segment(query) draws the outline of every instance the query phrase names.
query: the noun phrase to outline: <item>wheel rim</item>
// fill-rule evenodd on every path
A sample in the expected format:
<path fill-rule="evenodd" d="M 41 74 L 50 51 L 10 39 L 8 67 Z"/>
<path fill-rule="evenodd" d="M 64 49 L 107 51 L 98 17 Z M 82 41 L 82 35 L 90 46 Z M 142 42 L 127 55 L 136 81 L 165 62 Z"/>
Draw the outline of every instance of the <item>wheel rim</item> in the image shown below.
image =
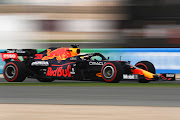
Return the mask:
<path fill-rule="evenodd" d="M 106 66 L 103 70 L 103 74 L 105 78 L 109 79 L 113 77 L 115 73 L 114 70 L 115 69 L 111 66 Z"/>
<path fill-rule="evenodd" d="M 5 72 L 6 77 L 11 79 L 15 77 L 16 73 L 16 70 L 14 66 L 10 65 L 6 67 Z"/>

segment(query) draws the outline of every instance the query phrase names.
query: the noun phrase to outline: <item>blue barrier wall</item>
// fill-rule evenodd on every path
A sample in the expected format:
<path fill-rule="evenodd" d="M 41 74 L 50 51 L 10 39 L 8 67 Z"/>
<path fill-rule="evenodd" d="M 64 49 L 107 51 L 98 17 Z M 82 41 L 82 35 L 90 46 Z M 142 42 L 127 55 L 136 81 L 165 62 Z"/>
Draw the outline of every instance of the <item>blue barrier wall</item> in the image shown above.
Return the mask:
<path fill-rule="evenodd" d="M 3 62 L 1 56 L 0 57 L 0 74 L 4 73 L 3 72 L 3 68 L 5 64 L 5 62 Z M 0 52 L 4 52 L 6 50 L 0 50 Z"/>
<path fill-rule="evenodd" d="M 121 60 L 127 61 L 131 61 L 131 65 L 132 63 L 133 65 L 139 61 L 146 60 L 150 61 L 151 62 L 155 65 L 157 74 L 158 73 L 180 73 L 180 48 L 114 48 L 106 49 L 102 48 L 104 49 L 81 49 L 81 54 L 86 53 L 100 52 L 101 53 L 106 57 L 110 57 L 110 60 L 120 60 L 120 56 L 121 56 Z M 3 67 L 5 63 L 1 60 L 0 61 L 0 73 L 4 72 L 3 71 Z M 0 50 L 0 52 L 4 51 L 5 50 Z M 41 51 L 40 49 L 37 51 Z"/>

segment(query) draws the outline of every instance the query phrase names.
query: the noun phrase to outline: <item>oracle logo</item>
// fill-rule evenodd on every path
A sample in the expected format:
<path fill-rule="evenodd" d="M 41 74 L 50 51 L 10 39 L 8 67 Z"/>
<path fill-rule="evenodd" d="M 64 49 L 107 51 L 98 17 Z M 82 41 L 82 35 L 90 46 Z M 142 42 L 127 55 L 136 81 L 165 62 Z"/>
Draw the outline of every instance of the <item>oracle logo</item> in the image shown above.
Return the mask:
<path fill-rule="evenodd" d="M 107 62 L 89 62 L 89 65 L 103 65 Z"/>

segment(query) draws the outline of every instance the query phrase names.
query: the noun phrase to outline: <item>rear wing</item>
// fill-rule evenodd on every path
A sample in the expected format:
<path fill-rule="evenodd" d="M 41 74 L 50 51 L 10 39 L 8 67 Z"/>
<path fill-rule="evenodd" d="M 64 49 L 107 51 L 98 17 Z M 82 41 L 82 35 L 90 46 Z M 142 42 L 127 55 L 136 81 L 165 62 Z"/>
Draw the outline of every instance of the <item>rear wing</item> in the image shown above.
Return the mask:
<path fill-rule="evenodd" d="M 37 52 L 36 49 L 7 49 L 6 51 L 2 52 L 1 51 L 1 55 L 2 61 L 6 61 L 7 62 L 12 60 L 10 59 L 14 59 L 16 61 L 22 61 L 17 57 L 21 56 L 24 58 L 22 59 L 27 59 L 34 56 Z"/>

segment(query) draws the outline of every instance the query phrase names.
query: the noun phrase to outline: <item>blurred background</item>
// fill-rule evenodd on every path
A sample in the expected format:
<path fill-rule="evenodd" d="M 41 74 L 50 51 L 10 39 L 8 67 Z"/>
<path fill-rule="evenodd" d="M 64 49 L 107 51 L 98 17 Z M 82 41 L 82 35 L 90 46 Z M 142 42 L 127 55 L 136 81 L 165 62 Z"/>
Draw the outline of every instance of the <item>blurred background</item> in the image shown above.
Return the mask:
<path fill-rule="evenodd" d="M 15 48 L 40 48 L 68 46 L 75 43 L 79 44 L 81 48 L 100 48 L 104 47 L 109 48 L 136 47 L 179 47 L 180 41 L 180 0 L 26 0 L 0 0 L 0 49 Z"/>

